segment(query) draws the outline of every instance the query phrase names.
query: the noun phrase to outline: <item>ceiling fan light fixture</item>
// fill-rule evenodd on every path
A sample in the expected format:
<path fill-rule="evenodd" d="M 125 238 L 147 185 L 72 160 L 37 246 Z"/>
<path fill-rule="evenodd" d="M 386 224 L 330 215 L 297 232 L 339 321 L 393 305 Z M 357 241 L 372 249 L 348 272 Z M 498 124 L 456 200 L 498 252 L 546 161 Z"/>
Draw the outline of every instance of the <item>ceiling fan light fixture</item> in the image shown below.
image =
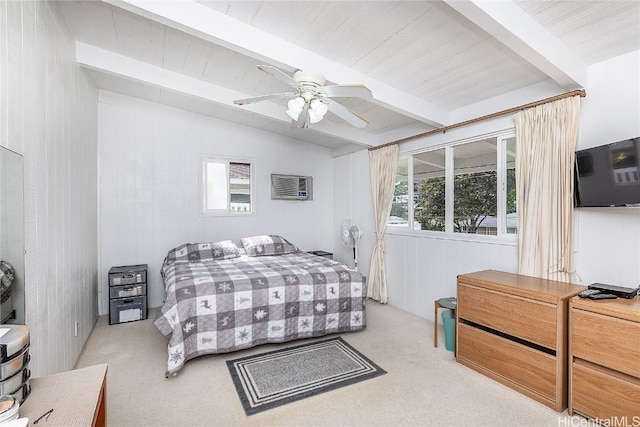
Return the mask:
<path fill-rule="evenodd" d="M 292 110 L 287 110 L 286 112 L 289 117 L 293 120 L 295 120 L 297 121 L 300 114 L 300 113 L 293 112 Z"/>
<path fill-rule="evenodd" d="M 302 97 L 298 96 L 298 97 L 292 99 L 288 101 L 288 108 L 287 112 L 288 116 L 294 120 L 298 120 L 298 118 L 301 113 L 306 102 Z"/>
<path fill-rule="evenodd" d="M 314 113 L 320 116 L 320 117 L 324 117 L 328 110 L 328 107 L 326 103 L 317 98 L 316 98 L 311 101 L 310 105 L 310 109 L 314 111 Z"/>
<path fill-rule="evenodd" d="M 323 119 L 323 117 L 317 114 L 312 110 L 311 109 L 308 111 L 309 117 L 309 122 L 312 124 L 317 123 Z"/>
<path fill-rule="evenodd" d="M 327 112 L 328 111 L 328 107 L 325 102 L 322 102 L 319 98 L 315 98 L 310 102 L 309 115 L 310 123 L 316 123 L 322 120 Z"/>
<path fill-rule="evenodd" d="M 310 123 L 316 123 L 322 120 L 330 108 L 334 115 L 360 130 L 368 125 L 367 121 L 332 98 L 356 98 L 369 99 L 373 97 L 371 91 L 362 84 L 326 85 L 326 79 L 321 73 L 296 70 L 292 76 L 275 67 L 266 65 L 258 65 L 258 69 L 290 85 L 293 91 L 281 93 L 275 93 L 268 95 L 255 96 L 250 98 L 234 100 L 234 104 L 241 105 L 274 99 L 288 99 L 286 114 L 292 119 L 291 127 L 307 128 Z"/>

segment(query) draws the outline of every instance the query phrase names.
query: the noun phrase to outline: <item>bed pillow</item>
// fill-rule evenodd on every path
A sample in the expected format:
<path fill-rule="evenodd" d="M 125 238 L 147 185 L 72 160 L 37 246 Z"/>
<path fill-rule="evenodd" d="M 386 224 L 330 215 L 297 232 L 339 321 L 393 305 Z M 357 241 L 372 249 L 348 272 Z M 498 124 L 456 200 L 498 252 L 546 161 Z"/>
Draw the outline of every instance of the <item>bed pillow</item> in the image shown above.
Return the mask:
<path fill-rule="evenodd" d="M 211 243 L 211 249 L 212 259 L 231 259 L 236 258 L 240 256 L 239 249 L 233 241 L 229 240 L 220 241 Z"/>
<path fill-rule="evenodd" d="M 164 262 L 187 261 L 220 260 L 236 258 L 240 256 L 238 248 L 234 242 L 229 239 L 224 241 L 196 243 L 187 243 L 170 250 Z"/>
<path fill-rule="evenodd" d="M 241 241 L 247 255 L 252 257 L 274 255 L 280 255 L 298 252 L 298 248 L 282 237 L 277 235 L 262 235 L 256 236 L 242 238 Z"/>

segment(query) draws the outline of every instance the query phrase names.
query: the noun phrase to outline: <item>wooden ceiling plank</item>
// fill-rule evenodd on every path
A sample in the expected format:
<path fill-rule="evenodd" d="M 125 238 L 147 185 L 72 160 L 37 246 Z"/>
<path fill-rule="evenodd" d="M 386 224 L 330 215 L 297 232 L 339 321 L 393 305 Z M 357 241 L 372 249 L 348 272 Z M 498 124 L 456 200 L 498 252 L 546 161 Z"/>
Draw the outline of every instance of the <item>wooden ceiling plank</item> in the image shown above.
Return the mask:
<path fill-rule="evenodd" d="M 290 126 L 290 120 L 281 107 L 275 103 L 269 102 L 262 102 L 241 107 L 233 105 L 233 100 L 241 98 L 244 94 L 216 85 L 131 58 L 80 42 L 76 42 L 76 62 L 82 66 L 94 71 L 136 82 L 140 82 L 152 87 L 188 96 L 198 100 L 203 100 L 233 109 L 242 109 L 280 123 L 286 126 Z M 312 131 L 328 133 L 336 138 L 340 138 L 369 147 L 377 143 L 377 137 L 360 131 L 350 126 L 324 120 L 315 126 Z"/>
<path fill-rule="evenodd" d="M 374 95 L 374 102 L 434 126 L 448 122 L 448 112 L 429 102 L 425 101 L 342 65 L 253 27 L 227 17 L 197 2 L 184 0 L 178 8 L 171 2 L 147 2 L 139 0 L 130 0 L 122 2 L 111 0 L 106 0 L 114 5 L 148 18 L 236 51 L 248 56 L 263 60 L 267 63 L 293 71 L 297 68 L 320 69 L 330 81 L 363 83 L 371 89 Z"/>
<path fill-rule="evenodd" d="M 452 0 L 443 0 L 449 5 L 513 51 L 550 77 L 565 89 L 573 89 L 587 86 L 587 66 L 570 50 L 560 41 L 535 21 L 512 1 L 489 2 L 478 0 L 471 0 L 463 2 Z"/>

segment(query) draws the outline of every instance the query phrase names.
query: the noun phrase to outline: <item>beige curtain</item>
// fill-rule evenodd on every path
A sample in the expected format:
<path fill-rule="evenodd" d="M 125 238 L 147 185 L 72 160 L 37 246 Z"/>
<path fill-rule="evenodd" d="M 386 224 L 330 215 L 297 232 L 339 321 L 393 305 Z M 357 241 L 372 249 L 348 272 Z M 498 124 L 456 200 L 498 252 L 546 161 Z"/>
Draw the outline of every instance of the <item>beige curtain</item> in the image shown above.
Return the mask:
<path fill-rule="evenodd" d="M 566 282 L 570 282 L 573 271 L 572 247 L 573 235 L 573 220 L 574 156 L 579 123 L 580 105 L 580 96 L 566 98 L 522 111 L 514 115 L 518 145 L 516 161 L 519 274 Z"/>
<path fill-rule="evenodd" d="M 368 278 L 367 296 L 384 304 L 388 301 L 384 260 L 385 247 L 383 238 L 393 198 L 398 152 L 398 145 L 395 144 L 378 149 L 369 151 L 372 191 L 377 239 L 373 250 Z"/>

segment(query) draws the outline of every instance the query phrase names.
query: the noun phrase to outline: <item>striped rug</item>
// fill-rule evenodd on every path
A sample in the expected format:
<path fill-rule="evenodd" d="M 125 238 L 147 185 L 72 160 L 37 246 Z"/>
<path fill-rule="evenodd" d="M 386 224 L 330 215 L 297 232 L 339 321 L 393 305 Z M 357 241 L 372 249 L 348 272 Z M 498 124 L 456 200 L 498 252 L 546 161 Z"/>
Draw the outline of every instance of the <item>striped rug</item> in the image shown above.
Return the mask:
<path fill-rule="evenodd" d="M 226 361 L 228 367 L 246 414 L 251 415 L 285 404 L 382 375 L 386 372 L 344 341 L 341 337 L 324 340 L 285 348 L 264 353 Z"/>

